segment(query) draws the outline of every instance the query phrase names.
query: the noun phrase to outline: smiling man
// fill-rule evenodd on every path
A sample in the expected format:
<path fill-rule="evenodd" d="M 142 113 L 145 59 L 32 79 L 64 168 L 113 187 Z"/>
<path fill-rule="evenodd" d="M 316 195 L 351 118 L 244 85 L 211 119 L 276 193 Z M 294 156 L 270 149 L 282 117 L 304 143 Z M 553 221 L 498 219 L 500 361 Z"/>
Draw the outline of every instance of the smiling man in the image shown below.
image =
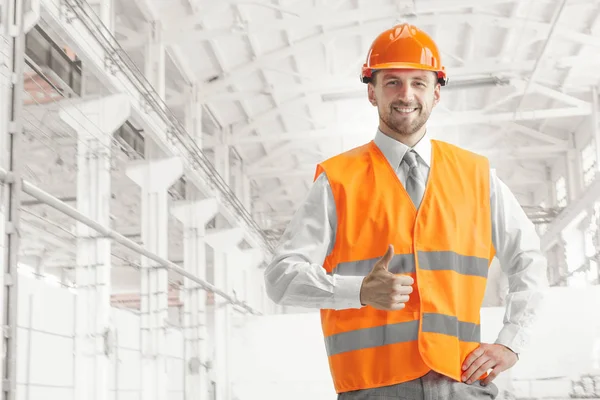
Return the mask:
<path fill-rule="evenodd" d="M 414 146 L 424 135 L 426 128 L 426 123 L 433 108 L 438 102 L 440 98 L 440 93 L 437 73 L 418 70 L 391 69 L 374 73 L 372 84 L 368 84 L 368 94 L 370 102 L 375 106 L 377 106 L 380 120 L 380 130 L 386 135 L 410 147 Z M 374 78 L 379 75 L 379 79 Z"/>
<path fill-rule="evenodd" d="M 371 47 L 360 78 L 368 87 L 368 99 L 378 110 L 379 126 L 372 142 L 330 158 L 317 166 L 314 185 L 282 237 L 274 258 L 264 273 L 268 296 L 278 304 L 320 308 L 325 345 L 335 389 L 341 399 L 494 399 L 499 392 L 492 379 L 515 364 L 528 339 L 547 282 L 546 265 L 535 229 L 510 191 L 495 174 L 486 158 L 428 136 L 426 124 L 448 80 L 436 45 L 428 35 L 413 25 L 401 24 L 378 35 Z M 493 343 L 481 343 L 480 311 L 486 287 L 489 266 L 496 255 L 509 280 L 504 326 Z"/>

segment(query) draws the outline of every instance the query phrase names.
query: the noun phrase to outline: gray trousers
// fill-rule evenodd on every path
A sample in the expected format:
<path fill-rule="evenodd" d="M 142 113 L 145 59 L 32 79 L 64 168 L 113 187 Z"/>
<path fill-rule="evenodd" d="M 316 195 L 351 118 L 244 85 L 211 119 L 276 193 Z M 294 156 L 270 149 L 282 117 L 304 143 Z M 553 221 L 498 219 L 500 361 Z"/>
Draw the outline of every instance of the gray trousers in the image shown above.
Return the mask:
<path fill-rule="evenodd" d="M 400 384 L 378 388 L 354 391 L 342 393 L 338 395 L 338 400 L 447 400 L 463 400 L 486 399 L 495 399 L 498 395 L 498 388 L 493 382 L 485 386 L 481 385 L 480 381 L 476 381 L 469 385 L 462 382 L 457 382 L 433 371 L 431 371 L 424 376 L 420 378 Z"/>

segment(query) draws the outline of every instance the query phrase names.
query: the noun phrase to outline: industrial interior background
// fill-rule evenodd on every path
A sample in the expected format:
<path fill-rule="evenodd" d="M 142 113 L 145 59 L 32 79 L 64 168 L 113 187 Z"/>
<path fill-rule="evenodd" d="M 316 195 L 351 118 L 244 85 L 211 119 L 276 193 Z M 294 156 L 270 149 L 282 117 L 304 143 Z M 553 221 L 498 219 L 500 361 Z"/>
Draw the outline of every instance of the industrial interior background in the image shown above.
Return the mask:
<path fill-rule="evenodd" d="M 450 79 L 429 124 L 432 135 L 486 155 L 536 225 L 548 262 L 548 307 L 539 320 L 533 342 L 514 368 L 497 378 L 501 399 L 600 398 L 600 173 L 599 76 L 600 66 L 600 2 L 596 0 L 413 0 L 1 0 L 0 34 L 0 244 L 4 358 L 1 367 L 3 399 L 45 400 L 214 399 L 222 400 L 335 399 L 316 311 L 273 305 L 264 292 L 263 271 L 281 234 L 311 185 L 316 162 L 371 139 L 377 123 L 376 110 L 369 105 L 358 75 L 373 37 L 396 22 L 409 21 L 427 31 L 439 44 Z M 507 282 L 494 260 L 482 312 L 483 340 L 493 341 L 501 325 Z"/>

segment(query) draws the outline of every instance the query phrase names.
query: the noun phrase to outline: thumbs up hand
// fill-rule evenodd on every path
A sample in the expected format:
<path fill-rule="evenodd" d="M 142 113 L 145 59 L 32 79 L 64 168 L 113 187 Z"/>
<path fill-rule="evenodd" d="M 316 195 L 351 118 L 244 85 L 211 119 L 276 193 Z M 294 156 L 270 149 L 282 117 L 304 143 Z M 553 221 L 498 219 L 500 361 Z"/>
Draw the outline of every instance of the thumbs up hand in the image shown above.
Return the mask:
<path fill-rule="evenodd" d="M 363 281 L 360 292 L 360 300 L 363 305 L 369 305 L 375 308 L 383 310 L 399 310 L 404 308 L 406 303 L 409 299 L 409 295 L 413 290 L 412 285 L 414 282 L 413 278 L 407 275 L 396 275 L 388 271 L 388 268 L 394 254 L 394 248 L 390 244 L 384 256 L 376 262 L 371 272 L 367 275 Z"/>

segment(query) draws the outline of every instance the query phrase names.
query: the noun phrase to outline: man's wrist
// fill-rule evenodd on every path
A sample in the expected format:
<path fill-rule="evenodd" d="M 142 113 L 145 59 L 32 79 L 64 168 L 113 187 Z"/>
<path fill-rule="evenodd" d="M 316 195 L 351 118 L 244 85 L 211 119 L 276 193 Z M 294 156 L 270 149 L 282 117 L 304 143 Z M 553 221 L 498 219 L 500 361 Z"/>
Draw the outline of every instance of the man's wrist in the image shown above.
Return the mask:
<path fill-rule="evenodd" d="M 359 299 L 361 306 L 365 306 L 366 304 L 363 300 L 363 288 L 365 279 L 363 278 L 362 282 L 361 283 L 359 295 Z"/>
<path fill-rule="evenodd" d="M 503 327 L 499 333 L 498 337 L 495 342 L 496 344 L 500 344 L 506 347 L 518 355 L 521 354 L 525 346 L 527 345 L 528 337 L 525 330 L 521 327 L 515 324 L 507 323 Z"/>
<path fill-rule="evenodd" d="M 358 276 L 351 276 L 335 275 L 334 295 L 336 307 L 336 309 L 360 308 L 362 307 L 361 300 L 361 288 L 364 277 Z"/>
<path fill-rule="evenodd" d="M 502 346 L 507 349 L 513 353 L 517 356 L 517 359 L 519 359 L 519 354 L 515 351 L 506 345 L 498 343 L 495 344 L 497 344 L 501 346 Z"/>

